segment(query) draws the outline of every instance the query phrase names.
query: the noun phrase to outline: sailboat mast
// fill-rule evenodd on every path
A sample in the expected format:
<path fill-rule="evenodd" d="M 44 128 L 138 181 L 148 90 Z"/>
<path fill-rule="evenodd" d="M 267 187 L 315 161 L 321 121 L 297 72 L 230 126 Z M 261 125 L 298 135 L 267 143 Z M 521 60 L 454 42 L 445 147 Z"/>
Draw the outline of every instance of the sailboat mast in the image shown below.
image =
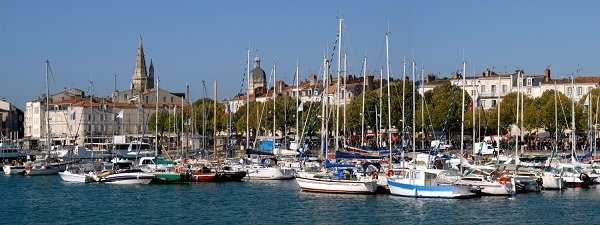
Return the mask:
<path fill-rule="evenodd" d="M 298 145 L 296 146 L 298 147 L 300 146 L 300 142 L 299 137 L 300 137 L 299 120 L 299 102 L 300 98 L 299 91 L 299 66 L 297 61 L 296 68 L 296 96 L 296 133 L 295 131 L 296 135 L 295 140 Z"/>
<path fill-rule="evenodd" d="M 181 134 L 180 138 L 181 142 L 181 155 L 182 161 L 184 164 L 186 160 L 184 159 L 188 156 L 184 157 L 185 150 L 184 135 L 185 130 L 184 132 L 184 101 L 186 96 L 185 96 L 181 98 Z"/>
<path fill-rule="evenodd" d="M 155 82 L 156 84 L 156 92 L 155 119 L 155 156 L 158 156 L 158 147 L 159 143 L 158 130 L 158 121 L 159 117 L 158 113 L 159 113 L 158 109 L 159 99 L 159 78 L 158 76 Z"/>
<path fill-rule="evenodd" d="M 213 144 L 213 160 L 217 160 L 218 163 L 217 152 L 217 82 L 216 80 L 214 81 L 213 96 L 214 96 L 213 101 L 213 133 L 214 137 Z"/>
<path fill-rule="evenodd" d="M 340 97 L 341 89 L 340 91 L 341 73 L 341 62 L 342 36 L 342 28 L 343 18 L 339 18 L 338 37 L 338 52 L 337 57 L 338 55 L 337 64 L 337 71 L 336 92 L 335 97 L 336 107 L 336 111 L 335 118 L 336 122 L 335 133 L 335 143 L 334 141 L 335 150 L 338 151 L 339 145 L 339 125 L 340 103 Z"/>
<path fill-rule="evenodd" d="M 558 113 L 557 100 L 558 96 L 557 87 L 556 81 L 554 81 L 554 107 L 555 113 L 554 111 L 555 117 L 555 140 L 554 145 L 555 149 L 552 150 L 558 151 Z"/>
<path fill-rule="evenodd" d="M 49 62 L 46 58 L 45 65 L 46 63 L 45 72 L 46 94 L 46 139 L 47 144 L 48 156 L 50 156 L 51 151 L 50 134 L 50 127 L 49 108 L 49 91 L 48 74 L 49 66 Z M 46 157 L 46 163 L 50 163 L 49 162 L 50 157 Z"/>
<path fill-rule="evenodd" d="M 464 170 L 463 166 L 464 150 L 464 127 L 465 107 L 465 100 L 466 72 L 466 61 L 463 57 L 462 83 L 462 91 L 461 116 L 461 128 L 460 157 L 460 173 L 461 177 L 463 176 L 463 172 Z"/>
<path fill-rule="evenodd" d="M 94 122 L 93 105 L 93 95 L 92 88 L 93 82 L 90 78 L 89 84 L 90 102 L 89 100 L 90 105 L 89 110 L 90 108 L 90 142 L 91 158 L 93 161 L 94 156 L 93 135 L 94 127 L 93 120 Z"/>
<path fill-rule="evenodd" d="M 367 58 L 365 55 L 363 63 L 363 85 L 362 96 L 361 115 L 361 147 L 364 146 L 364 140 L 365 132 L 364 128 L 365 116 L 365 99 L 366 89 L 367 83 L 366 85 L 367 79 L 366 70 L 367 62 Z"/>
<path fill-rule="evenodd" d="M 472 81 L 473 94 L 472 103 L 472 135 L 473 133 L 472 142 L 472 146 L 474 151 L 476 148 L 475 146 L 478 139 L 479 133 L 477 133 L 476 126 L 477 111 L 478 105 L 478 95 L 479 97 L 478 88 L 479 88 L 475 83 L 476 81 L 475 76 Z M 466 69 L 465 71 L 465 77 L 466 75 Z"/>
<path fill-rule="evenodd" d="M 326 116 L 327 106 L 326 102 L 326 98 L 328 98 L 328 88 L 327 84 L 328 76 L 328 62 L 329 64 L 327 57 L 324 57 L 323 68 L 323 90 L 321 94 L 321 105 L 322 103 L 321 112 L 321 151 L 320 155 L 325 154 L 326 157 L 327 151 L 327 137 L 326 122 L 327 124 Z"/>
<path fill-rule="evenodd" d="M 572 157 L 575 157 L 576 145 L 576 132 L 575 127 L 576 129 L 575 122 L 575 95 L 576 87 L 574 83 L 574 78 L 571 79 L 572 83 L 572 90 L 571 94 L 572 106 L 572 142 L 571 146 L 572 150 Z"/>
<path fill-rule="evenodd" d="M 412 123 L 412 140 L 413 160 L 413 169 L 416 169 L 416 144 L 415 146 L 416 140 L 416 136 L 414 135 L 416 132 L 416 123 L 413 115 Z M 413 59 L 412 65 L 413 69 L 412 74 L 413 85 L 412 92 L 412 104 L 413 114 L 414 114 L 415 105 L 416 99 L 416 74 L 415 69 L 416 65 Z M 412 179 L 415 176 L 411 176 Z"/>
<path fill-rule="evenodd" d="M 402 87 L 402 103 L 401 101 L 402 107 L 402 128 L 401 132 L 402 132 L 401 136 L 402 146 L 403 148 L 405 146 L 405 142 L 404 138 L 405 134 L 405 93 L 406 75 L 406 61 L 404 57 L 403 59 L 403 68 Z"/>
<path fill-rule="evenodd" d="M 249 93 L 250 87 L 250 48 L 247 48 L 247 65 L 246 69 L 247 77 L 246 76 L 247 83 L 246 102 L 246 142 L 245 149 L 249 149 L 249 135 L 250 137 L 249 130 L 249 113 L 250 107 L 249 103 L 250 97 Z M 203 84 L 204 86 L 204 82 L 203 80 Z M 203 110 L 204 112 L 204 108 L 203 106 Z"/>
<path fill-rule="evenodd" d="M 421 79 L 421 92 L 423 95 L 423 97 L 421 99 L 421 134 L 422 132 L 421 139 L 421 143 L 422 149 L 425 149 L 425 117 L 424 113 L 425 105 L 424 91 L 425 77 L 424 78 L 425 72 L 424 67 L 422 64 Z"/>
<path fill-rule="evenodd" d="M 519 130 L 519 135 L 514 139 L 516 139 L 515 148 L 515 163 L 518 163 L 518 159 L 519 139 L 521 128 L 519 125 L 519 121 L 520 101 L 520 94 L 521 96 L 520 88 L 522 80 L 520 74 L 521 76 L 521 72 L 520 69 L 517 73 L 517 100 L 516 124 Z"/>
<path fill-rule="evenodd" d="M 276 105 L 277 89 L 276 70 L 276 62 L 275 62 L 272 69 L 273 71 L 273 94 L 272 92 L 273 100 L 273 137 L 277 136 L 276 135 Z"/>
<path fill-rule="evenodd" d="M 500 112 L 501 101 L 500 97 L 501 89 L 501 78 L 499 74 L 498 76 L 498 84 L 496 89 L 497 99 L 497 136 L 498 138 L 501 137 L 500 130 L 500 116 L 501 110 Z M 496 142 L 497 144 L 496 148 L 499 154 L 500 146 L 500 140 L 499 138 Z"/>
<path fill-rule="evenodd" d="M 203 92 L 202 107 L 202 148 L 204 152 L 206 149 L 206 110 L 205 106 L 206 96 L 207 95 L 205 82 L 206 81 L 202 80 Z"/>
<path fill-rule="evenodd" d="M 383 117 L 383 67 L 380 67 L 380 72 L 379 70 L 380 78 L 380 82 L 379 108 L 379 113 L 377 114 L 378 120 L 377 138 L 378 140 L 377 147 L 381 147 L 382 143 L 382 136 L 380 132 L 383 126 L 382 123 Z"/>
<path fill-rule="evenodd" d="M 342 135 L 345 139 L 346 135 L 346 121 L 347 103 L 347 77 L 348 79 L 347 72 L 347 53 L 345 50 L 344 55 L 343 74 L 343 120 Z"/>
<path fill-rule="evenodd" d="M 390 85 L 391 81 L 390 76 L 390 72 L 389 41 L 389 31 L 385 33 L 386 55 L 386 64 L 387 86 L 387 100 L 388 127 L 387 131 L 388 137 L 388 145 L 390 156 L 390 166 L 391 164 L 392 145 L 391 124 L 391 100 Z"/>

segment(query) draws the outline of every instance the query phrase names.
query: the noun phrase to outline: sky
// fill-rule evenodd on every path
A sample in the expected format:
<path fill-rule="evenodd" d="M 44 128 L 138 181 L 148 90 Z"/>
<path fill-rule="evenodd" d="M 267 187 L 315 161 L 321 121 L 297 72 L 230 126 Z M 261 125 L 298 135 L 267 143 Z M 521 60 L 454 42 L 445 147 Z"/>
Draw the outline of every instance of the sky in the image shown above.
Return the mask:
<path fill-rule="evenodd" d="M 217 80 L 219 100 L 239 94 L 243 83 L 248 47 L 252 52 L 252 58 L 258 51 L 262 67 L 269 75 L 272 64 L 277 63 L 277 78 L 292 84 L 296 62 L 300 67 L 300 80 L 307 79 L 310 73 L 319 73 L 324 55 L 331 56 L 338 31 L 338 18 L 344 18 L 343 48 L 348 54 L 348 74 L 361 74 L 363 57 L 368 59 L 367 71 L 372 73 L 385 64 L 385 33 L 389 31 L 389 48 L 392 77 L 402 77 L 402 61 L 414 60 L 425 72 L 444 77 L 461 68 L 463 57 L 467 63 L 467 74 L 479 74 L 487 68 L 503 73 L 522 69 L 529 74 L 542 74 L 545 67 L 550 66 L 553 78 L 574 75 L 600 75 L 599 13 L 600 1 L 434 1 L 430 0 L 418 1 L 330 1 L 314 0 L 292 1 L 269 0 L 241 1 L 121 1 L 117 0 L 97 1 L 33 1 L 0 1 L 0 98 L 4 98 L 23 110 L 26 103 L 45 93 L 44 60 L 48 59 L 51 65 L 50 92 L 57 92 L 65 88 L 78 88 L 88 92 L 89 80 L 93 81 L 93 93 L 98 96 L 109 96 L 114 86 L 113 79 L 117 74 L 117 89 L 123 90 L 129 87 L 134 69 L 139 35 L 142 35 L 147 65 L 153 59 L 156 76 L 160 77 L 160 87 L 173 92 L 184 92 L 186 84 L 190 84 L 190 96 L 195 99 L 203 96 L 202 80 L 206 82 L 207 94 L 211 96 L 213 81 Z M 337 51 L 330 70 L 336 72 Z"/>

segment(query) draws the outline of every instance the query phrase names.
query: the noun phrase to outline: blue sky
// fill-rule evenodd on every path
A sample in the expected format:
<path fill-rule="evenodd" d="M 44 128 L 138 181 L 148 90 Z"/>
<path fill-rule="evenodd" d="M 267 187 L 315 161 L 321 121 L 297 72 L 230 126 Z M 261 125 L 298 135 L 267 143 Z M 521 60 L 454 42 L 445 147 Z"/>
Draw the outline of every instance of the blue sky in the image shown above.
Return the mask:
<path fill-rule="evenodd" d="M 52 93 L 69 86 L 87 91 L 88 81 L 93 78 L 96 94 L 107 96 L 113 87 L 113 74 L 118 74 L 117 89 L 128 89 L 135 62 L 138 34 L 142 33 L 147 62 L 153 59 L 157 76 L 161 77 L 161 87 L 176 92 L 183 92 L 187 82 L 191 85 L 191 97 L 201 97 L 201 81 L 206 80 L 209 95 L 213 79 L 219 81 L 219 99 L 232 96 L 239 92 L 245 67 L 246 48 L 259 51 L 263 67 L 268 74 L 273 62 L 277 60 L 279 78 L 292 82 L 295 63 L 299 60 L 302 79 L 320 70 L 323 53 L 330 56 L 337 33 L 337 17 L 341 15 L 345 20 L 344 43 L 349 56 L 348 67 L 351 74 L 360 73 L 362 57 L 366 55 L 369 59 L 368 71 L 373 71 L 384 64 L 385 56 L 384 36 L 389 22 L 392 75 L 400 78 L 403 58 L 413 59 L 429 73 L 447 76 L 461 67 L 464 49 L 469 73 L 480 73 L 486 68 L 495 68 L 497 72 L 512 71 L 520 67 L 527 73 L 541 74 L 548 64 L 555 78 L 575 73 L 579 64 L 580 74 L 592 75 L 600 74 L 600 51 L 597 8 L 600 4 L 595 1 L 318 1 L 119 1 L 0 1 L 0 95 L 20 107 L 44 92 L 44 59 L 50 60 L 54 75 L 51 85 Z"/>

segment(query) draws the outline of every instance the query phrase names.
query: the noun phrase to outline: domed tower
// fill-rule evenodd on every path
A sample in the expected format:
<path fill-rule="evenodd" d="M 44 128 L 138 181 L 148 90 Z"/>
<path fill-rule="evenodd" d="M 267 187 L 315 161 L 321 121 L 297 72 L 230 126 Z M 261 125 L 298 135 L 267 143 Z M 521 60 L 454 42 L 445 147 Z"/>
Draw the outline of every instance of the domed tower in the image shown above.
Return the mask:
<path fill-rule="evenodd" d="M 260 68 L 260 60 L 258 56 L 258 54 L 256 54 L 254 61 L 254 67 L 250 72 L 250 74 L 248 92 L 249 95 L 258 95 L 263 91 L 261 90 L 266 90 L 266 75 L 265 71 Z"/>

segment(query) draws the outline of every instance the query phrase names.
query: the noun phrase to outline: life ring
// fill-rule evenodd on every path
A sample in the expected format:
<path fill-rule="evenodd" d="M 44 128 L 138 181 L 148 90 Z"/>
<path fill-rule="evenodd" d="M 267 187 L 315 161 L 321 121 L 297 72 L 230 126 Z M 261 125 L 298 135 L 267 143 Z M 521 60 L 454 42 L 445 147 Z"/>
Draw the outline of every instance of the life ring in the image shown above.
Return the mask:
<path fill-rule="evenodd" d="M 510 181 L 507 177 L 503 176 L 499 178 L 499 183 L 501 184 L 505 184 L 510 182 L 508 181 Z"/>
<path fill-rule="evenodd" d="M 12 160 L 12 165 L 17 165 L 17 161 L 16 160 Z"/>
<path fill-rule="evenodd" d="M 31 168 L 31 167 L 28 163 L 25 167 L 25 170 L 29 171 Z"/>
<path fill-rule="evenodd" d="M 387 171 L 386 175 L 389 177 L 390 177 L 394 174 L 393 169 L 392 171 L 391 169 Z"/>
<path fill-rule="evenodd" d="M 180 172 L 180 168 L 179 167 L 175 167 L 175 172 L 178 173 Z"/>

